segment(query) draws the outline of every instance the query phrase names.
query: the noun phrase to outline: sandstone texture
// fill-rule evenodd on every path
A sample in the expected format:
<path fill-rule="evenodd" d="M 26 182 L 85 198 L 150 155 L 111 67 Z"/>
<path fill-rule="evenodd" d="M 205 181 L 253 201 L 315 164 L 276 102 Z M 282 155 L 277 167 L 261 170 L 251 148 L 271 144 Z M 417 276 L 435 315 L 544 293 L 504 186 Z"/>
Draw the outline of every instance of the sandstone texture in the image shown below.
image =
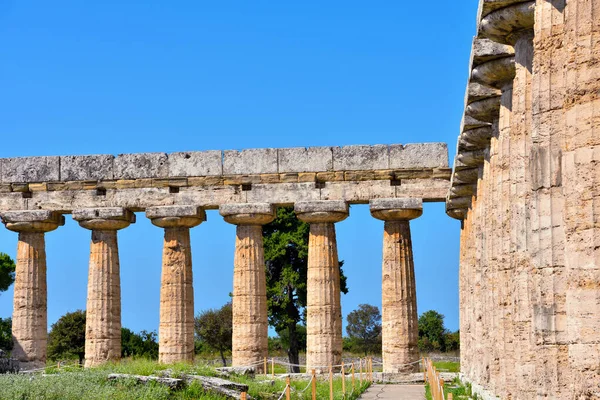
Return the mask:
<path fill-rule="evenodd" d="M 460 263 L 461 345 L 461 373 L 476 389 L 489 398 L 492 393 L 503 399 L 564 398 L 582 399 L 600 398 L 600 373 L 597 367 L 600 348 L 598 343 L 600 302 L 600 255 L 597 206 L 600 165 L 598 161 L 598 93 L 600 77 L 600 18 L 600 0 L 536 1 L 481 0 L 480 4 L 478 36 L 473 48 L 471 81 L 501 90 L 499 109 L 469 106 L 494 95 L 492 91 L 468 88 L 464 118 L 446 207 L 449 215 L 462 220 Z M 478 55 L 482 50 L 495 55 L 484 62 Z M 508 70 L 513 56 L 514 74 Z M 482 151 L 484 155 L 475 157 L 473 151 Z M 465 184 L 476 184 L 475 190 L 467 188 Z M 477 119 L 490 124 L 488 128 Z"/>
<path fill-rule="evenodd" d="M 420 199 L 385 199 L 371 201 L 371 212 L 374 217 L 384 220 L 382 277 L 382 339 L 383 373 L 414 372 L 419 366 L 412 363 L 418 360 L 420 356 L 418 348 L 418 319 L 416 299 L 416 286 L 409 220 L 420 216 L 422 212 L 422 205 Z"/>
<path fill-rule="evenodd" d="M 13 348 L 11 356 L 18 361 L 18 367 L 22 370 L 33 369 L 44 367 L 46 363 L 47 329 L 47 291 L 46 270 L 45 233 L 54 230 L 64 223 L 64 217 L 58 214 L 46 211 L 2 213 L 2 218 L 7 228 L 13 231 L 19 232 L 14 288 L 12 324 Z"/>
<path fill-rule="evenodd" d="M 221 206 L 220 211 L 226 221 L 237 225 L 236 230 L 232 309 L 233 307 L 232 366 L 237 367 L 251 366 L 260 363 L 256 369 L 260 370 L 264 369 L 262 362 L 268 354 L 268 327 L 267 298 L 262 226 L 274 220 L 276 215 L 273 205 L 266 203 L 250 203 L 248 204 L 231 204 Z"/>
<path fill-rule="evenodd" d="M 191 246 L 190 241 L 190 228 L 198 225 L 206 219 L 204 210 L 196 206 L 166 206 L 148 209 L 146 214 L 151 220 L 154 225 L 164 228 L 164 238 L 162 262 L 160 301 L 159 342 L 159 363 L 193 362 L 194 357 L 194 301 Z"/>
<path fill-rule="evenodd" d="M 321 372 L 326 372 L 331 365 L 337 365 L 341 364 L 342 348 L 342 319 L 340 295 L 340 272 L 334 223 L 347 218 L 347 205 L 339 202 L 318 202 L 305 204 L 296 204 L 296 213 L 300 219 L 310 224 L 307 284 L 307 344 L 306 361 L 307 369 L 313 368 Z"/>
<path fill-rule="evenodd" d="M 261 361 L 268 355 L 268 329 L 266 283 L 262 233 L 262 225 L 238 225 L 236 229 L 236 242 L 234 262 L 233 307 L 232 366 L 249 366 Z"/>
<path fill-rule="evenodd" d="M 106 362 L 121 359 L 121 303 L 120 270 L 118 249 L 117 230 L 126 228 L 131 222 L 135 222 L 135 216 L 126 209 L 118 208 L 90 209 L 77 210 L 73 211 L 73 217 L 82 227 L 92 230 L 89 267 L 86 318 L 85 367 L 92 367 Z"/>

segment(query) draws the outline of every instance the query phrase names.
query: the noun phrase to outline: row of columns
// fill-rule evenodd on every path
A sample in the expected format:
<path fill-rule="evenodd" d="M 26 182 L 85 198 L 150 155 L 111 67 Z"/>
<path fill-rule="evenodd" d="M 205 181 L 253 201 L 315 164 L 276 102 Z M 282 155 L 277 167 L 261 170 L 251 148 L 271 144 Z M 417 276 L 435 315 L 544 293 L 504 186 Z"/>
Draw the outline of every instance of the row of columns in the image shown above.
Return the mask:
<path fill-rule="evenodd" d="M 384 221 L 382 283 L 382 327 L 384 372 L 397 373 L 412 369 L 406 364 L 418 360 L 416 290 L 409 221 L 422 213 L 421 199 L 379 199 L 371 201 L 370 207 L 372 216 Z M 334 224 L 348 218 L 348 204 L 342 201 L 297 202 L 294 208 L 299 219 L 310 224 L 307 281 L 307 367 L 323 370 L 328 366 L 340 364 L 342 355 L 342 318 L 340 296 L 340 273 Z M 268 351 L 268 329 L 266 283 L 262 228 L 276 217 L 276 206 L 266 203 L 221 205 L 220 212 L 226 222 L 236 225 L 233 291 L 233 366 L 252 365 L 264 359 Z M 86 326 L 85 365 L 89 367 L 121 358 L 121 297 L 117 231 L 135 222 L 135 215 L 124 208 L 74 209 L 73 218 L 84 228 L 91 230 Z M 164 229 L 164 239 L 160 298 L 159 361 L 164 363 L 191 362 L 194 356 L 194 301 L 190 236 L 189 230 L 207 219 L 204 210 L 196 205 L 152 207 L 146 210 L 146 215 L 154 225 Z M 20 361 L 23 369 L 45 366 L 47 337 L 46 272 L 44 234 L 64 224 L 64 217 L 56 212 L 37 210 L 2 213 L 2 219 L 8 229 L 19 233 L 13 319 L 14 357 Z"/>

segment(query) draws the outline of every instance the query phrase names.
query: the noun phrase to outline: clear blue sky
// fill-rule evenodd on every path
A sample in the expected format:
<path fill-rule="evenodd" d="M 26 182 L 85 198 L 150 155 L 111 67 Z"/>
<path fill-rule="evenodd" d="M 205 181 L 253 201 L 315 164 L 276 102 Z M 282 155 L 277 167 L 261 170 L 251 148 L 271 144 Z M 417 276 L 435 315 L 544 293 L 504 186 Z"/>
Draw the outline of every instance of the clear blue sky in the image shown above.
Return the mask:
<path fill-rule="evenodd" d="M 43 155 L 189 151 L 194 150 L 363 144 L 411 143 L 433 141 L 448 142 L 452 159 L 463 106 L 471 39 L 475 30 L 477 0 L 381 1 L 230 1 L 224 2 L 127 0 L 95 2 L 57 1 L 0 1 L 0 89 L 0 157 Z M 426 204 L 423 216 L 412 223 L 419 313 L 433 308 L 446 315 L 447 328 L 458 329 L 458 259 L 460 223 L 445 216 L 443 204 Z M 162 232 L 138 213 L 138 223 L 119 233 L 122 276 L 122 324 L 136 331 L 158 329 Z M 344 259 L 350 292 L 341 299 L 344 316 L 362 302 L 381 306 L 381 260 L 383 223 L 370 217 L 367 206 L 352 206 L 350 218 L 337 225 L 340 258 Z M 66 225 L 47 235 L 48 283 L 48 323 L 53 323 L 66 312 L 85 308 L 90 232 L 79 227 L 68 215 Z M 195 300 L 195 311 L 224 305 L 231 290 L 235 227 L 226 224 L 216 211 L 209 211 L 207 222 L 192 230 Z M 15 256 L 17 235 L 0 227 L 0 251 Z M 12 289 L 0 295 L 0 318 L 12 314 Z"/>

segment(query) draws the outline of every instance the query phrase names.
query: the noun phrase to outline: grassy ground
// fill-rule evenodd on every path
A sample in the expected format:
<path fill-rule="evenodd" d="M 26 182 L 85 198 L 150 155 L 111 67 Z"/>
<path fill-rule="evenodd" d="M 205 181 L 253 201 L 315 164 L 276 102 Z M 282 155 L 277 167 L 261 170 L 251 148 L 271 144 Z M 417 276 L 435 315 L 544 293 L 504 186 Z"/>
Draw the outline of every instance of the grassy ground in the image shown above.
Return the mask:
<path fill-rule="evenodd" d="M 437 370 L 441 372 L 460 372 L 460 363 L 458 362 L 446 361 L 434 361 L 433 363 Z"/>
<path fill-rule="evenodd" d="M 444 393 L 447 399 L 448 394 L 451 393 L 453 394 L 453 398 L 456 399 L 460 396 L 467 396 L 468 399 L 477 400 L 477 395 L 473 395 L 469 384 L 465 385 L 457 378 L 455 380 L 444 385 Z M 432 400 L 432 398 L 429 384 L 427 382 L 426 387 L 426 400 Z"/>
<path fill-rule="evenodd" d="M 153 383 L 145 385 L 139 384 L 132 380 L 107 381 L 109 373 L 121 373 L 143 375 L 157 375 L 169 368 L 171 377 L 179 377 L 188 374 L 215 376 L 216 372 L 211 366 L 179 364 L 173 365 L 163 365 L 147 360 L 124 360 L 119 363 L 109 364 L 96 368 L 83 370 L 76 366 L 59 368 L 53 367 L 46 368 L 45 375 L 0 375 L 0 399 L 13 400 L 109 400 L 141 399 L 146 400 L 180 400 L 185 399 L 220 400 L 224 398 L 204 392 L 199 384 L 194 383 L 179 391 L 172 391 L 162 385 Z M 285 387 L 285 380 L 273 380 L 269 377 L 258 376 L 254 379 L 246 377 L 235 377 L 230 380 L 249 385 L 249 394 L 257 399 L 270 399 L 279 397 Z M 334 384 L 335 399 L 356 399 L 369 385 L 365 382 L 360 388 L 358 382 L 353 393 L 345 397 L 342 393 L 342 379 L 335 379 Z M 311 399 L 310 388 L 303 393 L 299 392 L 307 386 L 308 381 L 291 381 L 292 399 Z M 317 384 L 317 399 L 329 398 L 329 381 L 319 380 Z M 350 379 L 346 379 L 346 386 L 349 393 L 352 389 Z"/>

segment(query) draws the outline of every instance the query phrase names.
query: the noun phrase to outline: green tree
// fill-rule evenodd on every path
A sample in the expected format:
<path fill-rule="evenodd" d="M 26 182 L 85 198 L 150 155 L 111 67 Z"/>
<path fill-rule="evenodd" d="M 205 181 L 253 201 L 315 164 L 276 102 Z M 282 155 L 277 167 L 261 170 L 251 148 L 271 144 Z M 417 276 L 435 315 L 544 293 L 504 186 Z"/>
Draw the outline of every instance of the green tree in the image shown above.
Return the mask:
<path fill-rule="evenodd" d="M 370 352 L 375 353 L 379 353 L 381 348 L 381 315 L 378 307 L 367 304 L 360 304 L 357 310 L 350 312 L 347 317 L 347 326 L 346 331 L 349 337 L 354 344 L 356 349 L 362 352 L 366 355 Z"/>
<path fill-rule="evenodd" d="M 139 333 L 135 333 L 127 328 L 121 328 L 121 353 L 123 357 L 143 357 L 151 359 L 158 359 L 158 351 L 159 347 L 157 339 L 157 333 L 153 331 L 150 332 L 143 330 Z"/>
<path fill-rule="evenodd" d="M 58 360 L 71 358 L 77 356 L 81 364 L 85 358 L 85 334 L 86 316 L 85 311 L 79 310 L 63 315 L 56 323 L 52 324 L 48 339 L 47 356 L 49 360 Z"/>
<path fill-rule="evenodd" d="M 195 317 L 195 332 L 197 339 L 219 352 L 224 366 L 226 366 L 225 352 L 232 350 L 232 307 L 231 303 L 227 303 L 221 309 L 213 309 L 205 310 Z"/>
<path fill-rule="evenodd" d="M 12 318 L 0 318 L 0 350 L 7 352 L 11 351 L 13 347 L 12 334 Z"/>
<path fill-rule="evenodd" d="M 460 349 L 460 331 L 455 331 L 457 332 L 446 333 L 445 338 L 446 351 L 450 352 L 451 351 L 456 351 Z"/>
<path fill-rule="evenodd" d="M 289 362 L 293 364 L 299 364 L 299 352 L 301 347 L 300 336 L 298 329 L 299 324 L 305 320 L 304 311 L 306 306 L 307 288 L 307 275 L 309 224 L 300 221 L 296 216 L 292 207 L 280 207 L 277 212 L 277 218 L 271 223 L 263 226 L 264 248 L 265 253 L 269 322 L 280 335 L 285 335 L 289 341 L 287 350 Z M 340 261 L 340 282 L 341 292 L 348 293 L 346 279 L 342 269 L 343 262 Z M 292 372 L 299 372 L 299 367 L 292 367 Z"/>
<path fill-rule="evenodd" d="M 0 292 L 6 291 L 12 284 L 15 279 L 15 264 L 11 257 L 4 253 L 0 253 Z"/>
<path fill-rule="evenodd" d="M 418 321 L 419 343 L 419 348 L 423 351 L 429 351 L 433 350 L 444 351 L 446 350 L 446 346 L 445 342 L 447 331 L 444 326 L 444 315 L 441 314 L 433 310 L 429 310 L 421 315 Z"/>

